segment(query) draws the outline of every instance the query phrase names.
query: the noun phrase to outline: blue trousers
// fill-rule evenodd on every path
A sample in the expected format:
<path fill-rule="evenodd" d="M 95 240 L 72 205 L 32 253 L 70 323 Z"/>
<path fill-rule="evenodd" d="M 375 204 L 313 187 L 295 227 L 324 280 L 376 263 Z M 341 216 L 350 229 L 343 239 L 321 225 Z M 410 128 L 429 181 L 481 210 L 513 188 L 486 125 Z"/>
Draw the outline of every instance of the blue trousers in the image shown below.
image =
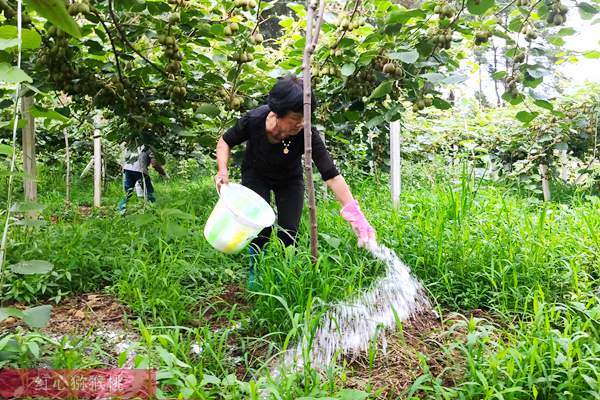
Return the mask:
<path fill-rule="evenodd" d="M 136 171 L 124 170 L 123 173 L 123 179 L 124 189 L 127 195 L 119 203 L 118 207 L 119 211 L 124 209 L 128 200 L 132 197 L 137 182 L 143 179 L 146 189 L 146 193 L 148 201 L 153 202 L 155 201 L 154 193 L 154 189 L 149 175 L 141 173 Z"/>

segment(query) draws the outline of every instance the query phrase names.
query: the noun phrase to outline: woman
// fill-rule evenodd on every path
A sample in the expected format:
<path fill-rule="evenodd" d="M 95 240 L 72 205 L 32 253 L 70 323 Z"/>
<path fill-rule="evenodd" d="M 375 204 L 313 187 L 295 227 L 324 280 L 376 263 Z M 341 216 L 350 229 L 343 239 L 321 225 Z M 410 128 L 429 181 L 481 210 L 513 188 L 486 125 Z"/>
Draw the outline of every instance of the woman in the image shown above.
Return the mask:
<path fill-rule="evenodd" d="M 302 212 L 304 196 L 304 183 L 301 159 L 304 151 L 303 114 L 303 81 L 291 75 L 279 80 L 269 93 L 267 104 L 250 111 L 237 121 L 236 125 L 230 129 L 219 139 L 216 150 L 218 171 L 214 178 L 218 188 L 229 182 L 228 173 L 228 162 L 231 147 L 247 142 L 242 168 L 242 185 L 252 189 L 270 203 L 270 193 L 274 192 L 279 224 L 278 236 L 286 246 L 294 244 Z M 358 246 L 364 246 L 375 239 L 375 232 L 364 216 L 345 181 L 336 168 L 318 132 L 313 127 L 312 134 L 312 153 L 313 159 L 321 176 L 342 206 L 341 214 L 352 226 L 358 237 Z M 250 248 L 251 254 L 265 245 L 269 239 L 272 228 L 266 228 L 254 239 Z M 316 100 L 312 95 L 312 109 L 316 109 Z"/>

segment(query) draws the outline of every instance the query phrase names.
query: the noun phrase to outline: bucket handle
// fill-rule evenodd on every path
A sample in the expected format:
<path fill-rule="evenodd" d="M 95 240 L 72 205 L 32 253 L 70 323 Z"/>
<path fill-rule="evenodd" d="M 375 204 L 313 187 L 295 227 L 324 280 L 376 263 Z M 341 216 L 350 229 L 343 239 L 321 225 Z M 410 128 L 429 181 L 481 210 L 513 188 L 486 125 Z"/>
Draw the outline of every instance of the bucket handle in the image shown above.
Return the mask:
<path fill-rule="evenodd" d="M 218 184 L 216 180 L 215 181 L 215 189 L 217 193 L 219 196 L 220 198 L 220 192 Z"/>

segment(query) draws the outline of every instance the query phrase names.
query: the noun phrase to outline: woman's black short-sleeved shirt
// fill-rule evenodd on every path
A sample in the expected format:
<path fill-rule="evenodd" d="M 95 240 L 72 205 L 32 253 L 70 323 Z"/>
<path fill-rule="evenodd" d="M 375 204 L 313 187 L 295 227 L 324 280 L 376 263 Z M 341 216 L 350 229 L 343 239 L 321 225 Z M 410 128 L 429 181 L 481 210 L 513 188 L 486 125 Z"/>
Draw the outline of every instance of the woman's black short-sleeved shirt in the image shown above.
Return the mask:
<path fill-rule="evenodd" d="M 263 176 L 276 181 L 295 178 L 303 178 L 301 159 L 304 152 L 304 136 L 303 131 L 289 138 L 290 144 L 288 148 L 289 152 L 285 155 L 283 143 L 274 144 L 268 141 L 265 129 L 266 118 L 270 111 L 268 105 L 264 105 L 248 112 L 237 121 L 236 125 L 227 131 L 222 138 L 231 147 L 247 142 L 244 158 L 242 165 L 242 170 L 251 169 Z M 340 175 L 317 130 L 312 128 L 312 157 L 324 181 Z"/>

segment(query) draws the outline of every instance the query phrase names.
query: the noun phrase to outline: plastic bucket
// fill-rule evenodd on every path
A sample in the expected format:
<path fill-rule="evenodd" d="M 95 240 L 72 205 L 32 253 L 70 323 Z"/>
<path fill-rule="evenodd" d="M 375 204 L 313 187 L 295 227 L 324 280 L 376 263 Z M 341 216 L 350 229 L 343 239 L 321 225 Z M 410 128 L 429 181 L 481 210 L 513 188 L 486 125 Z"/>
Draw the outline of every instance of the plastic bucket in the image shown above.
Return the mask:
<path fill-rule="evenodd" d="M 204 230 L 205 239 L 216 249 L 227 254 L 235 254 L 239 252 L 263 229 L 275 223 L 275 214 L 270 206 L 265 200 L 252 190 L 236 183 L 231 183 L 221 186 L 220 197 L 206 223 Z"/>

